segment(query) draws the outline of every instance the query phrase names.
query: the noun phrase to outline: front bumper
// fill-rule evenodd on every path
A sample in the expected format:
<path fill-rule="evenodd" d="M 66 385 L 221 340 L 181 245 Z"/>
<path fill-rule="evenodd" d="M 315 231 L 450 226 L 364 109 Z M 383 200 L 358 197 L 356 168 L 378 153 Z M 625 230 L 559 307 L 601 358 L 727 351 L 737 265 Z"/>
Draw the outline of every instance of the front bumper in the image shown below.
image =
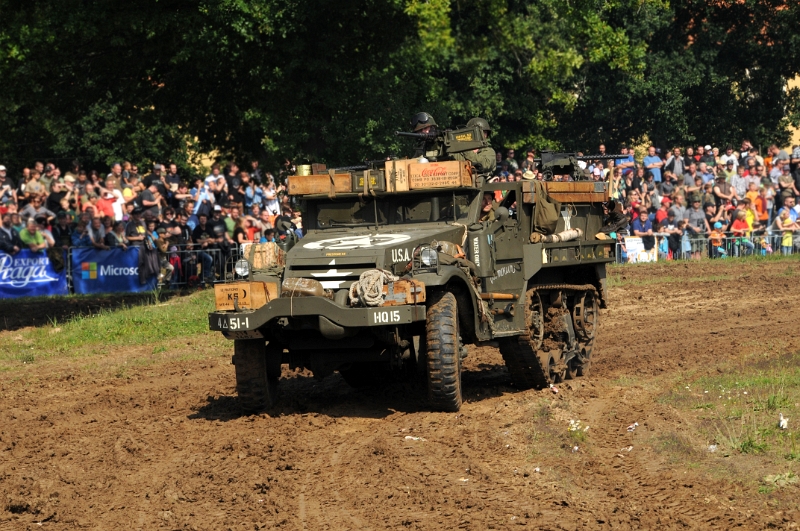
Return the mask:
<path fill-rule="evenodd" d="M 209 313 L 209 329 L 230 334 L 257 330 L 272 320 L 283 318 L 322 317 L 344 328 L 357 328 L 377 326 L 392 326 L 426 320 L 426 308 L 425 304 L 360 308 L 345 308 L 324 297 L 295 297 L 275 299 L 255 310 L 227 311 L 218 311 Z"/>

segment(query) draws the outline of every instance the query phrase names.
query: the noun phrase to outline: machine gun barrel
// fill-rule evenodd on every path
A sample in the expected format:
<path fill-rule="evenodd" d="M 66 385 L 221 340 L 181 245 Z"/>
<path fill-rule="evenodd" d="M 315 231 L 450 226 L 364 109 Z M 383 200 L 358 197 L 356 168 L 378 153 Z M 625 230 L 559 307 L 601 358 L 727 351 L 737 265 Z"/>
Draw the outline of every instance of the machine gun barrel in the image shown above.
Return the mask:
<path fill-rule="evenodd" d="M 399 131 L 395 131 L 395 136 L 400 136 L 419 139 L 428 140 L 428 141 L 437 139 L 438 134 L 434 132 L 426 133 L 419 133 Z"/>
<path fill-rule="evenodd" d="M 628 155 L 618 154 L 609 154 L 603 155 L 597 154 L 599 155 L 578 156 L 574 156 L 575 159 L 579 161 L 607 160 L 612 160 L 626 158 L 628 157 Z M 535 158 L 534 162 L 538 164 L 542 162 L 542 158 Z"/>

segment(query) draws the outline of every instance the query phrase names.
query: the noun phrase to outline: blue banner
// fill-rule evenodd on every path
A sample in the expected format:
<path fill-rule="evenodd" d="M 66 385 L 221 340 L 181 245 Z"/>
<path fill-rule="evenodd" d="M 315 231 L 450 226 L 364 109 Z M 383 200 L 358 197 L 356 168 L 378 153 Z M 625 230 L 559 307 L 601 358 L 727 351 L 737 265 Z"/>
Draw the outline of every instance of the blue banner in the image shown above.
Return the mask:
<path fill-rule="evenodd" d="M 133 247 L 126 250 L 119 248 L 108 250 L 97 250 L 89 248 L 71 250 L 73 290 L 76 294 L 123 292 L 140 292 L 153 290 L 157 284 L 157 277 L 153 276 L 144 284 L 139 283 L 139 248 Z"/>
<path fill-rule="evenodd" d="M 34 297 L 39 296 L 66 295 L 68 292 L 65 261 L 61 259 L 61 271 L 56 272 L 46 252 L 34 252 L 24 248 L 12 256 L 0 251 L 0 298 Z"/>

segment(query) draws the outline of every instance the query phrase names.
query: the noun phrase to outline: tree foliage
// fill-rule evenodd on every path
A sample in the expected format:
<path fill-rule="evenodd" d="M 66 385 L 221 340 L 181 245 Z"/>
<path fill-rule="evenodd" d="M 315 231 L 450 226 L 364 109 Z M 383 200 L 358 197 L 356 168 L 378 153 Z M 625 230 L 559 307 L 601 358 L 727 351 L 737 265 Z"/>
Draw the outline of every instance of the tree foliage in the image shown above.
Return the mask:
<path fill-rule="evenodd" d="M 647 0 L 342 0 L 336 2 L 285 0 L 54 0 L 42 2 L 0 0 L 4 23 L 0 29 L 0 162 L 16 166 L 44 157 L 66 161 L 78 156 L 86 164 L 102 166 L 119 159 L 189 163 L 186 147 L 241 158 L 254 156 L 277 165 L 284 157 L 338 164 L 407 151 L 408 146 L 393 135 L 415 111 L 430 111 L 441 125 L 456 126 L 476 115 L 487 117 L 494 127 L 494 144 L 510 147 L 535 146 L 590 150 L 601 141 L 613 146 L 647 137 L 663 146 L 688 142 L 728 143 L 747 137 L 760 143 L 787 141 L 787 125 L 800 122 L 800 95 L 786 91 L 785 82 L 800 72 L 800 43 L 793 28 L 800 26 L 800 6 L 794 1 L 758 0 L 708 2 Z"/>

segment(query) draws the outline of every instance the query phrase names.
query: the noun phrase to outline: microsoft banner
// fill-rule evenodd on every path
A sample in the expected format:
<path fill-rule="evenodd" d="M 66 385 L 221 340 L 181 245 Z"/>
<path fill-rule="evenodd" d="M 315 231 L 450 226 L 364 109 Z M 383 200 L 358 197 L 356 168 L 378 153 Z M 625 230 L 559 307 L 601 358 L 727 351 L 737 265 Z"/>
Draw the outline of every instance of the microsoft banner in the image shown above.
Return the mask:
<path fill-rule="evenodd" d="M 56 271 L 46 252 L 33 252 L 27 249 L 23 249 L 13 256 L 0 251 L 0 298 L 32 297 L 39 296 L 64 295 L 68 294 L 66 271 L 62 257 L 60 265 L 60 271 Z"/>
<path fill-rule="evenodd" d="M 72 273 L 74 293 L 84 294 L 93 293 L 128 292 L 139 292 L 153 290 L 157 284 L 157 279 L 154 275 L 144 284 L 139 284 L 139 248 L 132 247 L 127 250 L 117 249 L 106 250 L 84 249 L 72 249 Z"/>

